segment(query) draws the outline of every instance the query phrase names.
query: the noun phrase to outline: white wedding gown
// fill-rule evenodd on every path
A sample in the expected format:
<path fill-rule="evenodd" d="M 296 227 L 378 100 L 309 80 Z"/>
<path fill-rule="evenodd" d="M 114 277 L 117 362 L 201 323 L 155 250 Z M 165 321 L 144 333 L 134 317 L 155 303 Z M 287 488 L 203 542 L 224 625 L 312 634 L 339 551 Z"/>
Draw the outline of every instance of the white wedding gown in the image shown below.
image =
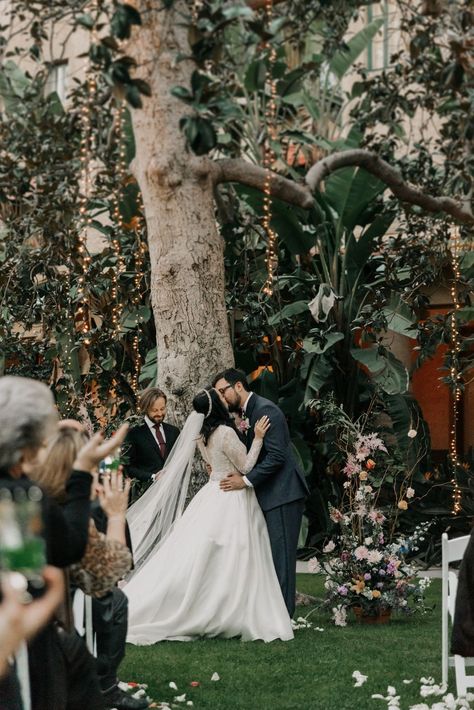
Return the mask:
<path fill-rule="evenodd" d="M 129 600 L 129 621 L 127 641 L 137 645 L 148 645 L 164 640 L 190 641 L 199 637 L 240 637 L 246 641 L 261 639 L 267 642 L 277 639 L 288 640 L 293 638 L 292 624 L 286 608 L 273 564 L 269 538 L 264 517 L 252 487 L 224 493 L 219 486 L 219 481 L 237 468 L 242 473 L 249 472 L 256 463 L 262 442 L 255 439 L 248 454 L 244 445 L 230 427 L 220 425 L 211 436 L 206 447 L 198 441 L 201 453 L 212 468 L 211 478 L 195 496 L 162 545 L 154 551 L 123 589 Z"/>

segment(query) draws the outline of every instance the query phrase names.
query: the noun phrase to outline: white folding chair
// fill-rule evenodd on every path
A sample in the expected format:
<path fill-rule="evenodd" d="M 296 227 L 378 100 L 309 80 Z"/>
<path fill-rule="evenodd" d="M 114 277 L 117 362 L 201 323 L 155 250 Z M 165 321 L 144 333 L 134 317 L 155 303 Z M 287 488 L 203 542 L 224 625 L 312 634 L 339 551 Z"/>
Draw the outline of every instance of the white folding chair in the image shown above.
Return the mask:
<path fill-rule="evenodd" d="M 86 644 L 89 651 L 92 655 L 97 656 L 96 637 L 93 630 L 92 613 L 92 598 L 88 595 L 84 594 L 81 589 L 77 589 L 74 595 L 73 602 L 73 608 L 74 626 L 81 637 L 85 637 Z"/>
<path fill-rule="evenodd" d="M 23 710 L 31 710 L 31 695 L 29 673 L 28 651 L 26 642 L 23 641 L 15 655 L 16 670 L 23 706 Z"/>
<path fill-rule="evenodd" d="M 457 573 L 449 569 L 450 562 L 461 561 L 470 539 L 469 535 L 448 540 L 448 536 L 445 532 L 442 536 L 442 683 L 448 685 L 448 670 L 450 666 L 455 668 L 457 693 L 458 697 L 465 696 L 467 692 L 467 688 L 474 687 L 474 675 L 466 676 L 466 666 L 474 666 L 474 658 L 465 658 L 459 655 L 449 656 L 449 617 L 453 623 L 458 580 Z"/>

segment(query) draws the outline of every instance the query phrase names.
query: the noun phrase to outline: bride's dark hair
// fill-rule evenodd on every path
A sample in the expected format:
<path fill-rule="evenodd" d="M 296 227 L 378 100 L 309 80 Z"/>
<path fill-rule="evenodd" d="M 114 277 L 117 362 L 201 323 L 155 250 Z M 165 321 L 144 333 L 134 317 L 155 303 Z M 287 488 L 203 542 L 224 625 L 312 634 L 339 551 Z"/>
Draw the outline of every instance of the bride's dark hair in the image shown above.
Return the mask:
<path fill-rule="evenodd" d="M 216 390 L 211 387 L 208 387 L 197 393 L 193 400 L 193 407 L 196 412 L 203 414 L 205 417 L 201 431 L 204 443 L 206 446 L 211 435 L 219 425 L 225 425 L 235 429 L 235 425 L 233 420 L 230 416 L 228 410 L 222 402 Z"/>

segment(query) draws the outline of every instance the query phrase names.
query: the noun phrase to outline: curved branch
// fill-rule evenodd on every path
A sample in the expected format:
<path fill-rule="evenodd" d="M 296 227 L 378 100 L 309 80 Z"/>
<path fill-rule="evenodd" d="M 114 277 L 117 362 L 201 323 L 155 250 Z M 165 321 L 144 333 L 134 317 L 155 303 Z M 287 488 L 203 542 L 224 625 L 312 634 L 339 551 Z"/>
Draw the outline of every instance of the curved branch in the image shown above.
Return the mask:
<path fill-rule="evenodd" d="M 211 165 L 211 173 L 214 185 L 227 182 L 235 182 L 255 188 L 263 192 L 266 184 L 267 170 L 242 159 L 222 159 L 214 161 Z M 293 205 L 309 210 L 313 204 L 313 198 L 309 189 L 305 186 L 281 176 L 277 173 L 271 172 L 270 189 L 271 195 Z"/>
<path fill-rule="evenodd" d="M 373 152 L 362 149 L 354 149 L 334 153 L 320 160 L 312 166 L 306 176 L 306 182 L 312 193 L 319 188 L 321 183 L 328 175 L 344 167 L 358 167 L 363 168 L 383 181 L 392 192 L 400 201 L 422 207 L 426 211 L 433 213 L 444 212 L 460 222 L 467 224 L 474 224 L 474 216 L 470 210 L 463 209 L 462 205 L 452 198 L 444 196 L 434 197 L 424 193 L 404 181 L 400 173 L 388 163 Z"/>

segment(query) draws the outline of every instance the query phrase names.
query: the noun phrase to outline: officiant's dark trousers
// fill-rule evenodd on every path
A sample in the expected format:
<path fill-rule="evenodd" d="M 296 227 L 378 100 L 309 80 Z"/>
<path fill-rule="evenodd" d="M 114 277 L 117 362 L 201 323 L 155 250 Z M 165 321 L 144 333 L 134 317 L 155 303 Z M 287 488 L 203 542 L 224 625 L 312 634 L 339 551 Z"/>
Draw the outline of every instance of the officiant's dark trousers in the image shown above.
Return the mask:
<path fill-rule="evenodd" d="M 290 617 L 294 615 L 295 607 L 296 579 L 296 557 L 298 541 L 304 507 L 304 498 L 288 503 L 264 512 L 270 540 L 274 565 Z"/>

